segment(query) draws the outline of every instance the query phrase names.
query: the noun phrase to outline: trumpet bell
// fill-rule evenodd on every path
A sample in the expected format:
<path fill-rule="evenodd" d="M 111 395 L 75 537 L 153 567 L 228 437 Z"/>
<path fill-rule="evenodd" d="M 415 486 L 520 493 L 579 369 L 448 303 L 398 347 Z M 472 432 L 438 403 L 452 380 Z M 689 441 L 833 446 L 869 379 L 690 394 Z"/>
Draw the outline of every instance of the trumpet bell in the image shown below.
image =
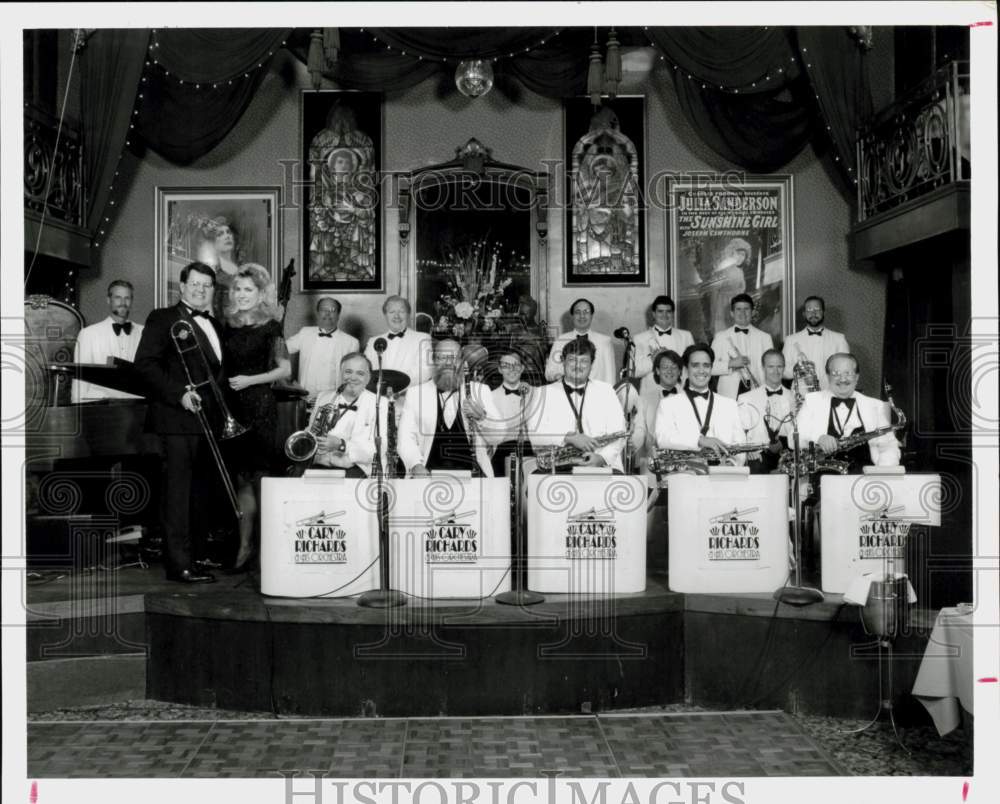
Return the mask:
<path fill-rule="evenodd" d="M 238 422 L 229 414 L 225 419 L 219 437 L 220 440 L 228 440 L 242 435 L 248 431 L 248 428 Z"/>
<path fill-rule="evenodd" d="M 286 439 L 284 450 L 287 457 L 291 460 L 296 462 L 307 461 L 313 458 L 318 448 L 318 442 L 316 436 L 308 430 L 301 430 L 295 432 Z"/>

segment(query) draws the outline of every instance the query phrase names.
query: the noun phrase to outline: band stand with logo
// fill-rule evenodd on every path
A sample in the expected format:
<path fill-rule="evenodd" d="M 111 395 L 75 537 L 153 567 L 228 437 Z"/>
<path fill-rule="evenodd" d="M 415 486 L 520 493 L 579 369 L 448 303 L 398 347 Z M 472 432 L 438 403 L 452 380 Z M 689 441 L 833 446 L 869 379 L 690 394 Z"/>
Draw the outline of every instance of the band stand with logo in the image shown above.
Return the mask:
<path fill-rule="evenodd" d="M 378 544 L 370 537 L 377 525 L 374 503 L 375 481 L 344 478 L 343 472 L 324 472 L 320 475 L 297 478 L 264 477 L 261 482 L 261 591 L 263 595 L 283 597 L 345 597 L 361 593 L 378 585 Z"/>
<path fill-rule="evenodd" d="M 431 472 L 431 477 L 392 480 L 394 501 L 388 527 L 392 588 L 419 599 L 466 598 L 485 598 L 510 589 L 511 551 L 510 526 L 510 481 L 506 478 L 473 478 L 469 472 Z"/>
<path fill-rule="evenodd" d="M 600 473 L 590 472 L 574 472 L 573 476 L 550 474 L 532 474 L 527 479 L 528 503 L 528 588 L 536 592 L 596 595 L 607 595 L 642 592 L 646 583 L 646 478 L 638 476 L 610 474 L 610 470 Z"/>
<path fill-rule="evenodd" d="M 671 501 L 685 501 L 669 507 L 669 587 L 671 591 L 687 593 L 770 593 L 788 577 L 789 546 L 787 505 L 788 477 L 783 474 L 750 475 L 746 467 L 710 467 L 708 476 L 677 473 L 668 476 L 667 483 Z"/>
<path fill-rule="evenodd" d="M 881 571 L 884 559 L 892 559 L 896 569 L 905 572 L 906 549 L 911 526 L 941 526 L 941 482 L 939 474 L 903 474 L 897 466 L 882 470 L 877 467 L 867 467 L 863 475 L 826 475 L 821 478 L 821 587 L 827 593 L 844 593 L 856 577 Z"/>

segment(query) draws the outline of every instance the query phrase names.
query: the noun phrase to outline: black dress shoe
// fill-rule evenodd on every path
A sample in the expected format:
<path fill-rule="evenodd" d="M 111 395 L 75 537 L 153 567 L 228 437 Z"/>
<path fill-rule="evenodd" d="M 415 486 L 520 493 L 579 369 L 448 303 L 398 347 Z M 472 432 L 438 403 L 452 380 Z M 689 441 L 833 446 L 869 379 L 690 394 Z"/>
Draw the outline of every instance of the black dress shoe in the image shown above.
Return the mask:
<path fill-rule="evenodd" d="M 173 573 L 168 572 L 166 576 L 168 580 L 191 584 L 200 583 L 212 583 L 216 580 L 215 576 L 209 573 L 188 569 Z"/>

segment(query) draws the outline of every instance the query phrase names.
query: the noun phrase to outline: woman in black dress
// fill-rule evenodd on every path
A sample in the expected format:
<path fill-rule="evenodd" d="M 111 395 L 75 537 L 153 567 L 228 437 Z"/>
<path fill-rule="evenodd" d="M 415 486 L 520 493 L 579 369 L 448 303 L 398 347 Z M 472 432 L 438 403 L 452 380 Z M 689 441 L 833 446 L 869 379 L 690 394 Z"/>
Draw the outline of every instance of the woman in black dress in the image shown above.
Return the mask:
<path fill-rule="evenodd" d="M 270 276 L 263 267 L 252 263 L 241 266 L 232 283 L 224 331 L 224 358 L 233 395 L 233 416 L 251 431 L 234 440 L 230 457 L 237 481 L 237 493 L 244 516 L 240 523 L 240 545 L 233 569 L 241 569 L 247 566 L 254 551 L 259 527 L 260 478 L 276 467 L 274 448 L 277 408 L 271 383 L 290 377 L 291 367 L 279 320 L 281 316 L 275 301 L 275 288 Z"/>

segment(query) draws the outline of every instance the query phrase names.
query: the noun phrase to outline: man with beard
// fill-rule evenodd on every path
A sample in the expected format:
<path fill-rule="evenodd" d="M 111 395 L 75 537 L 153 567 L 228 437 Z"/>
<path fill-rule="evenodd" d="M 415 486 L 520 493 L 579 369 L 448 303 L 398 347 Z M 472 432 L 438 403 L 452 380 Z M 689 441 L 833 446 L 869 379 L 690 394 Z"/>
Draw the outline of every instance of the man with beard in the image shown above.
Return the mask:
<path fill-rule="evenodd" d="M 74 363 L 105 365 L 111 357 L 133 362 L 141 337 L 143 326 L 129 320 L 133 297 L 133 286 L 128 281 L 117 279 L 110 283 L 107 290 L 108 317 L 99 322 L 84 328 L 78 334 L 74 352 Z M 140 398 L 132 394 L 74 379 L 72 390 L 73 403 L 94 401 L 105 399 L 133 399 Z"/>
<path fill-rule="evenodd" d="M 784 379 L 792 379 L 795 366 L 802 360 L 811 362 L 819 383 L 819 390 L 827 390 L 829 386 L 828 379 L 823 369 L 830 356 L 839 353 L 849 353 L 849 347 L 844 335 L 829 329 L 824 325 L 825 311 L 825 302 L 820 296 L 810 296 L 805 299 L 803 306 L 803 316 L 807 327 L 787 337 L 783 347 L 785 362 Z"/>

